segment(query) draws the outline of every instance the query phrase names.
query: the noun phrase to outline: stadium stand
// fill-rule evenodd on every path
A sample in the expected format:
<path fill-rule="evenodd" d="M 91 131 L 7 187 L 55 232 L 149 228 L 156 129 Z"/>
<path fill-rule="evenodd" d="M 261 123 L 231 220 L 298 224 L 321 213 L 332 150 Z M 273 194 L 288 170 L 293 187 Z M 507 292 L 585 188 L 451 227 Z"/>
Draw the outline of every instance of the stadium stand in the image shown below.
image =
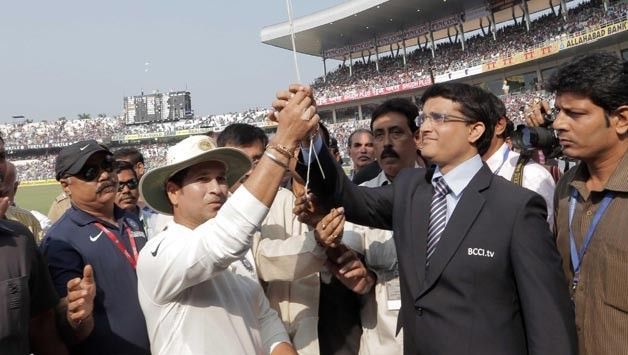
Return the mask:
<path fill-rule="evenodd" d="M 567 22 L 555 14 L 541 16 L 531 23 L 529 33 L 521 23 L 500 28 L 494 41 L 490 34 L 467 37 L 465 50 L 457 43 L 443 42 L 436 49 L 434 60 L 428 47 L 418 48 L 407 54 L 407 67 L 403 67 L 401 55 L 380 57 L 378 73 L 374 61 L 357 61 L 353 63 L 350 76 L 348 65 L 342 65 L 326 75 L 326 81 L 321 77 L 314 80 L 313 85 L 318 100 L 406 83 L 419 81 L 426 78 L 431 82 L 435 76 L 473 66 L 526 49 L 538 47 L 546 41 L 559 39 L 576 34 L 589 32 L 611 23 L 625 22 L 628 18 L 628 4 L 624 1 L 613 1 L 606 12 L 600 1 L 585 2 L 570 10 Z M 167 147 L 187 135 L 219 131 L 224 127 L 235 122 L 242 122 L 264 127 L 270 126 L 266 118 L 268 110 L 256 108 L 242 112 L 198 117 L 176 121 L 134 125 L 126 125 L 121 117 L 103 117 L 79 120 L 60 119 L 55 121 L 8 123 L 0 124 L 0 133 L 5 139 L 9 159 L 17 164 L 20 181 L 53 179 L 54 159 L 59 148 L 79 140 L 94 138 L 115 148 L 126 145 L 132 145 L 143 151 L 149 169 L 163 164 Z M 355 129 L 369 126 L 370 114 L 365 106 L 361 121 L 354 113 L 326 119 L 331 132 L 338 140 L 342 155 L 346 154 L 346 138 Z M 523 113 L 526 105 L 536 98 L 551 100 L 542 89 L 542 85 L 536 85 L 532 91 L 517 92 L 519 89 L 502 96 L 511 119 L 516 125 L 524 123 Z"/>
<path fill-rule="evenodd" d="M 627 2 L 614 2 L 606 13 L 601 2 L 588 2 L 570 10 L 567 22 L 552 14 L 545 15 L 533 21 L 529 33 L 522 24 L 503 27 L 497 31 L 496 41 L 489 35 L 478 35 L 466 39 L 464 52 L 460 44 L 447 42 L 437 45 L 433 59 L 430 49 L 418 48 L 407 55 L 407 68 L 403 67 L 402 59 L 399 55 L 379 57 L 379 73 L 374 60 L 365 62 L 358 60 L 352 67 L 352 75 L 349 75 L 349 66 L 341 64 L 336 70 L 316 79 L 313 84 L 319 99 L 333 98 L 340 95 L 355 94 L 362 90 L 413 82 L 422 79 L 479 65 L 488 60 L 511 55 L 522 50 L 539 46 L 541 43 L 608 23 L 614 22 L 627 16 L 628 6 Z"/>

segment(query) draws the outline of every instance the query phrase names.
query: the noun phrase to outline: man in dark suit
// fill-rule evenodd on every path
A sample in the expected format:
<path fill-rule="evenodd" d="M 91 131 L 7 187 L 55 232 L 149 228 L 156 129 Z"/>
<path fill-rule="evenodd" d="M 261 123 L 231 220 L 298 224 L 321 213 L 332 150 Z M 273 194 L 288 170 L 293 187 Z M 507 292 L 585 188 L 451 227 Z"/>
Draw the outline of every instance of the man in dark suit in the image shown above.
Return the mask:
<path fill-rule="evenodd" d="M 394 184 L 378 188 L 358 188 L 337 168 L 320 142 L 316 143 L 326 177 L 322 178 L 313 163 L 311 187 L 316 194 L 333 194 L 338 204 L 344 206 L 347 221 L 393 231 L 399 262 L 402 304 L 398 327 L 404 327 L 404 353 L 433 355 L 444 354 L 575 354 L 577 350 L 573 312 L 555 243 L 546 221 L 545 201 L 537 194 L 514 185 L 502 178 L 492 174 L 480 157 L 488 148 L 495 124 L 492 103 L 485 91 L 465 84 L 450 83 L 434 85 L 426 91 L 421 100 L 423 111 L 418 118 L 422 155 L 436 165 L 435 169 L 405 169 L 398 174 Z"/>

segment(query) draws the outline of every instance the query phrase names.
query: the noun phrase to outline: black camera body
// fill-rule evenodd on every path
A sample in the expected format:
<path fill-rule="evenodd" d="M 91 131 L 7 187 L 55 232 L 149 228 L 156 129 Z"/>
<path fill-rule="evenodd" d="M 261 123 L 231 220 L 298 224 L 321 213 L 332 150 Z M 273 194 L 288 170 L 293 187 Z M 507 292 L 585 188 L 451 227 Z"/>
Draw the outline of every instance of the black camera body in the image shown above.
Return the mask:
<path fill-rule="evenodd" d="M 556 158 L 562 156 L 562 149 L 554 129 L 553 130 L 552 125 L 557 113 L 553 108 L 549 113 L 544 113 L 544 123 L 538 127 L 529 127 L 523 124 L 517 126 L 511 137 L 513 148 L 519 150 L 521 155 L 526 156 L 531 156 L 535 150 L 539 149 L 543 151 L 544 155 L 548 158 Z"/>

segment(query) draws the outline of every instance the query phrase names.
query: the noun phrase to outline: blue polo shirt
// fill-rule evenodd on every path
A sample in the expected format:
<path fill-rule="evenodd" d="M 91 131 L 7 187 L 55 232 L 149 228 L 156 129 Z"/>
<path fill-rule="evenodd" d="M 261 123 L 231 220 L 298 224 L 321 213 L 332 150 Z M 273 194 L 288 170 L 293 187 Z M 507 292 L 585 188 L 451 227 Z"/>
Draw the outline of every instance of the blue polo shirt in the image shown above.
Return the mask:
<path fill-rule="evenodd" d="M 47 232 L 41 246 L 43 254 L 47 257 L 48 267 L 56 289 L 61 298 L 67 295 L 67 282 L 76 277 L 82 277 L 83 268 L 87 263 L 92 265 L 97 288 L 94 303 L 94 329 L 88 338 L 73 350 L 72 354 L 101 354 L 105 355 L 120 354 L 150 354 L 150 347 L 144 317 L 140 307 L 137 292 L 137 276 L 134 268 L 122 252 L 103 231 L 94 224 L 99 222 L 116 236 L 129 253 L 133 255 L 126 227 L 129 226 L 139 252 L 146 242 L 146 237 L 142 226 L 136 216 L 116 207 L 114 213 L 116 225 L 103 221 L 73 206 Z"/>

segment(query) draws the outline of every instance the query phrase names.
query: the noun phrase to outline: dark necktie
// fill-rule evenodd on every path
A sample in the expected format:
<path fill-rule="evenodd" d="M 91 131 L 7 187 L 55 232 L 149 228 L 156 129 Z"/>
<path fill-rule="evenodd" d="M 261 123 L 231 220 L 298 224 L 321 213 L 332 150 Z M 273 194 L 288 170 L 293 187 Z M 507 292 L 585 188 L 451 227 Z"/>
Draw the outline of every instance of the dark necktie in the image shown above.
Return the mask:
<path fill-rule="evenodd" d="M 429 266 L 430 258 L 436 249 L 437 245 L 446 226 L 447 220 L 447 206 L 446 195 L 451 191 L 441 175 L 433 180 L 434 192 L 431 205 L 429 225 L 427 241 L 426 266 Z"/>

